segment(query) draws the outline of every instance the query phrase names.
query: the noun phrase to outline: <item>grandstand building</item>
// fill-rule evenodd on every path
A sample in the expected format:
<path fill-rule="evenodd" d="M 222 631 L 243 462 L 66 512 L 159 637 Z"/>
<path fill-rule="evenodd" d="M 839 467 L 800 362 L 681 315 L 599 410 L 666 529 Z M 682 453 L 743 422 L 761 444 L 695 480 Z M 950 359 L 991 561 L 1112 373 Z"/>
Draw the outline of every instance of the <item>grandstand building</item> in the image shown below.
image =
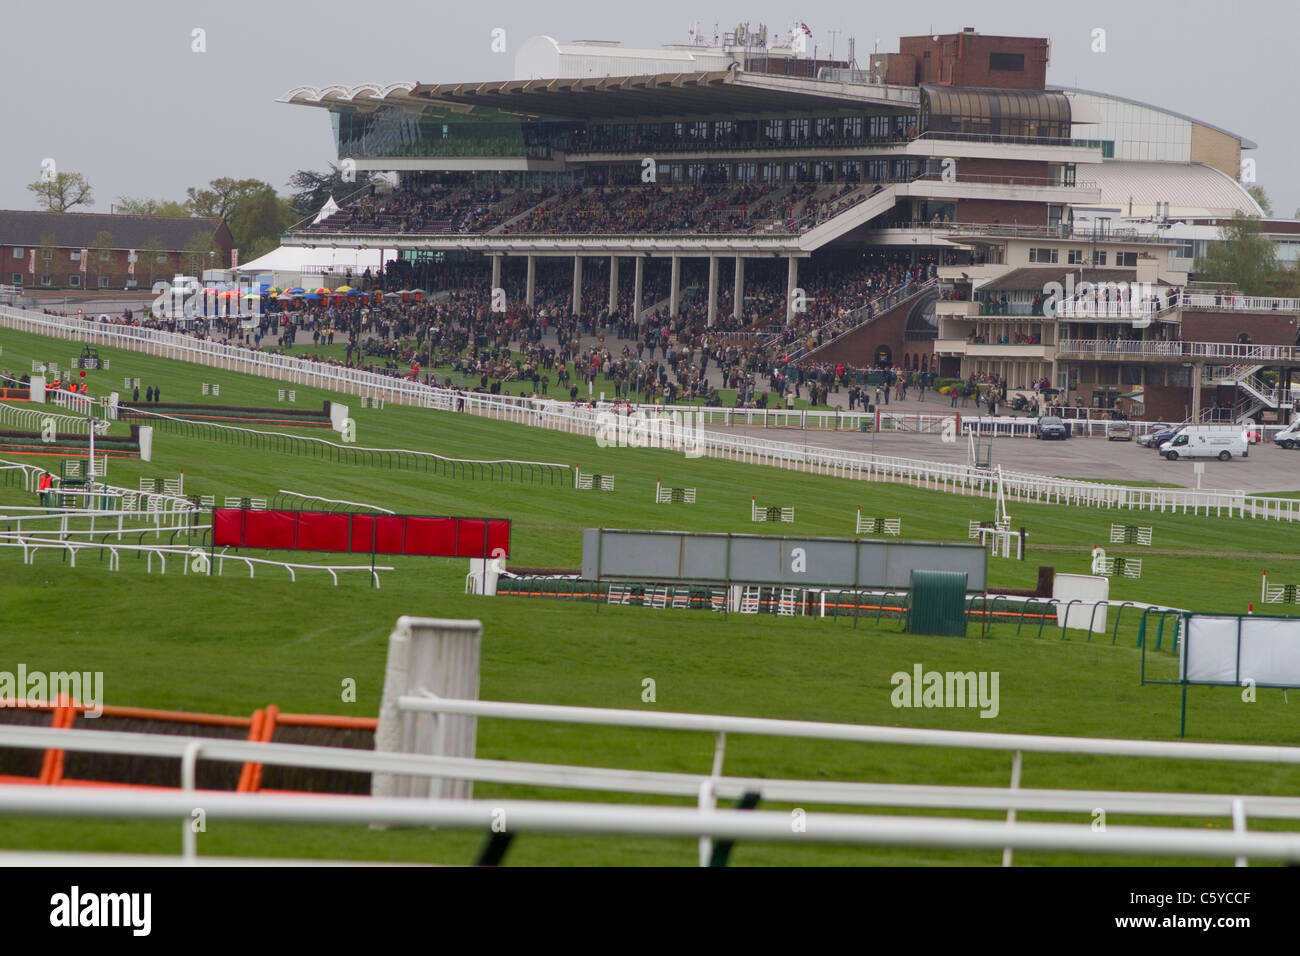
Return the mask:
<path fill-rule="evenodd" d="M 481 267 L 485 284 L 521 290 L 509 307 L 534 307 L 538 277 L 572 273 L 571 312 L 590 309 L 583 268 L 609 284 L 607 311 L 676 321 L 688 296 L 698 297 L 701 320 L 718 334 L 779 335 L 781 360 L 876 365 L 959 376 L 996 376 L 1014 389 L 1047 380 L 1079 404 L 1164 414 L 1283 415 L 1298 308 L 1289 300 L 1240 300 L 1208 321 L 1189 318 L 1188 269 L 1219 221 L 1260 210 L 1236 178 L 1252 142 L 1211 124 L 1114 95 L 1047 86 L 1047 40 L 962 33 L 901 38 L 898 53 L 873 54 L 865 71 L 852 61 L 820 59 L 793 36 L 783 45 L 743 25 L 717 41 L 642 51 L 596 40 L 561 45 L 547 36 L 527 40 L 516 57 L 515 78 L 500 81 L 295 89 L 283 101 L 328 111 L 339 157 L 361 173 L 393 173 L 399 186 L 391 195 L 368 185 L 335 213 L 292 234 L 292 242 L 312 246 L 392 248 L 424 274 Z M 835 278 L 864 276 L 887 263 L 907 270 L 902 286 L 873 301 L 836 299 Z M 1230 349 L 1180 361 L 1192 334 L 1198 342 L 1276 345 L 1263 364 Z M 1108 297 L 1102 314 L 1085 281 L 1144 290 L 1122 307 Z M 1278 370 L 1278 384 L 1265 394 L 1259 374 L 1268 362 Z M 1052 282 L 1064 291 L 1047 303 Z"/>

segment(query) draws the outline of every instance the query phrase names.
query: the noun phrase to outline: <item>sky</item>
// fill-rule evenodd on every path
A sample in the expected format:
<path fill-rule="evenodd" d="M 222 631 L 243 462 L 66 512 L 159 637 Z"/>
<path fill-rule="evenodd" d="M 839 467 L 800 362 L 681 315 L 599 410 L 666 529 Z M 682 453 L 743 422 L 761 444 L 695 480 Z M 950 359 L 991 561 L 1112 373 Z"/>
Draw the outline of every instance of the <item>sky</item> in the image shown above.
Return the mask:
<path fill-rule="evenodd" d="M 986 34 L 1049 37 L 1052 46 L 1047 83 L 1114 93 L 1181 112 L 1255 141 L 1256 176 L 1280 216 L 1293 216 L 1300 205 L 1300 130 L 1294 101 L 1300 69 L 1294 50 L 1300 10 L 1293 0 L 1097 0 L 1070 6 L 1037 0 L 883 3 L 802 0 L 797 4 L 641 0 L 544 2 L 513 0 L 448 3 L 431 0 L 201 0 L 5 0 L 0 16 L 0 74 L 11 103 L 0 136 L 0 209 L 36 209 L 26 184 L 38 180 L 46 158 L 60 171 L 83 173 L 95 191 L 92 212 L 108 212 L 117 197 L 184 200 L 186 189 L 222 177 L 262 179 L 287 194 L 286 180 L 298 169 L 324 170 L 335 157 L 327 111 L 276 102 L 294 87 L 362 83 L 479 81 L 512 78 L 514 50 L 532 35 L 547 34 L 559 40 L 604 39 L 642 48 L 684 42 L 693 22 L 710 36 L 746 21 L 782 31 L 796 18 L 809 26 L 819 50 L 843 55 L 853 35 L 861 67 L 878 41 L 880 52 L 897 52 L 899 36 L 958 32 L 966 26 Z M 491 52 L 495 29 L 505 30 L 505 53 Z M 1094 29 L 1105 29 L 1106 51 L 1093 52 Z"/>

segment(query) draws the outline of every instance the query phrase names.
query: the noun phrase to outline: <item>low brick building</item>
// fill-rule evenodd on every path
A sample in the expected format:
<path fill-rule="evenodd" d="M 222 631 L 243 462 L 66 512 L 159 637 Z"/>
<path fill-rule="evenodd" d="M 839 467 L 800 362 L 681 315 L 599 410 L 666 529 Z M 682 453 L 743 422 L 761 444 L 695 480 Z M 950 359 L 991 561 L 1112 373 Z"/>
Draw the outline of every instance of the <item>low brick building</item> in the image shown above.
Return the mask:
<path fill-rule="evenodd" d="M 214 218 L 169 218 L 95 213 L 0 210 L 0 284 L 16 286 L 31 291 L 46 289 L 122 290 L 132 288 L 148 289 L 154 281 L 204 269 L 229 267 L 233 239 L 225 220 Z"/>

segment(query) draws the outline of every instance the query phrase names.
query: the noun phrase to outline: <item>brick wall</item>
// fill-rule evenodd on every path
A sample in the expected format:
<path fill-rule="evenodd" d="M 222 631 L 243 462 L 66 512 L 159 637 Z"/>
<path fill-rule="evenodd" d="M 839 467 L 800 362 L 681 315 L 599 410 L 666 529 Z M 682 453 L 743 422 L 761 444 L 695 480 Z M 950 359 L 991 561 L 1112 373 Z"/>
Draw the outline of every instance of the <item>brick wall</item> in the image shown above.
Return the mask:
<path fill-rule="evenodd" d="M 937 40 L 931 35 L 900 38 L 900 53 L 914 57 L 917 64 L 917 79 L 919 84 L 936 84 L 963 87 L 1039 90 L 1045 89 L 1049 46 L 1047 40 L 1042 38 L 987 36 L 970 33 L 940 35 Z M 991 54 L 1005 54 L 1023 58 L 1023 70 L 995 69 L 990 65 Z"/>
<path fill-rule="evenodd" d="M 991 223 L 995 221 L 1004 225 L 1047 225 L 1047 205 L 1042 203 L 993 200 L 957 200 L 956 221 L 964 223 Z"/>
<path fill-rule="evenodd" d="M 1241 333 L 1247 333 L 1252 344 L 1269 345 L 1295 345 L 1297 340 L 1297 318 L 1294 314 L 1266 312 L 1265 313 L 1184 311 L 1182 315 L 1182 338 L 1188 341 L 1211 342 L 1237 342 Z"/>

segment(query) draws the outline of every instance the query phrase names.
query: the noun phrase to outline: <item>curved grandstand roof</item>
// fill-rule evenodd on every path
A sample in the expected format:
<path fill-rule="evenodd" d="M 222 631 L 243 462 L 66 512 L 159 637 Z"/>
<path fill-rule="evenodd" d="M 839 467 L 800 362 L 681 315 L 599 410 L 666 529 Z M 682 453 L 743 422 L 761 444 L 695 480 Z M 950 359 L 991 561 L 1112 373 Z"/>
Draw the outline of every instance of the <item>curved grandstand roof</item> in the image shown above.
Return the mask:
<path fill-rule="evenodd" d="M 1239 141 L 1242 149 L 1253 149 L 1258 148 L 1257 144 L 1253 141 L 1216 125 L 1188 115 L 1153 104 L 1114 94 L 1099 91 L 1068 87 L 1057 87 L 1065 93 L 1081 94 L 1099 97 L 1129 104 L 1160 112 L 1201 126 L 1216 131 Z"/>
<path fill-rule="evenodd" d="M 589 78 L 566 78 L 434 84 L 404 83 L 385 85 L 298 87 L 279 100 L 290 104 L 371 110 L 390 105 L 411 110 L 432 109 L 463 112 L 480 107 L 520 115 L 606 118 L 660 115 L 754 113 L 787 110 L 859 111 L 866 104 L 909 111 L 916 108 L 920 95 L 915 89 L 879 86 L 848 87 L 837 82 L 730 70 Z"/>
<path fill-rule="evenodd" d="M 1134 216 L 1149 216 L 1157 202 L 1168 202 L 1170 217 L 1209 216 L 1229 216 L 1238 211 L 1250 216 L 1263 216 L 1263 211 L 1241 184 L 1224 173 L 1205 164 L 1116 160 L 1088 166 L 1087 177 L 1097 183 L 1102 195 L 1096 204 L 1077 204 L 1075 208 L 1086 209 L 1096 206 L 1120 208 L 1126 216 L 1131 201 Z"/>

